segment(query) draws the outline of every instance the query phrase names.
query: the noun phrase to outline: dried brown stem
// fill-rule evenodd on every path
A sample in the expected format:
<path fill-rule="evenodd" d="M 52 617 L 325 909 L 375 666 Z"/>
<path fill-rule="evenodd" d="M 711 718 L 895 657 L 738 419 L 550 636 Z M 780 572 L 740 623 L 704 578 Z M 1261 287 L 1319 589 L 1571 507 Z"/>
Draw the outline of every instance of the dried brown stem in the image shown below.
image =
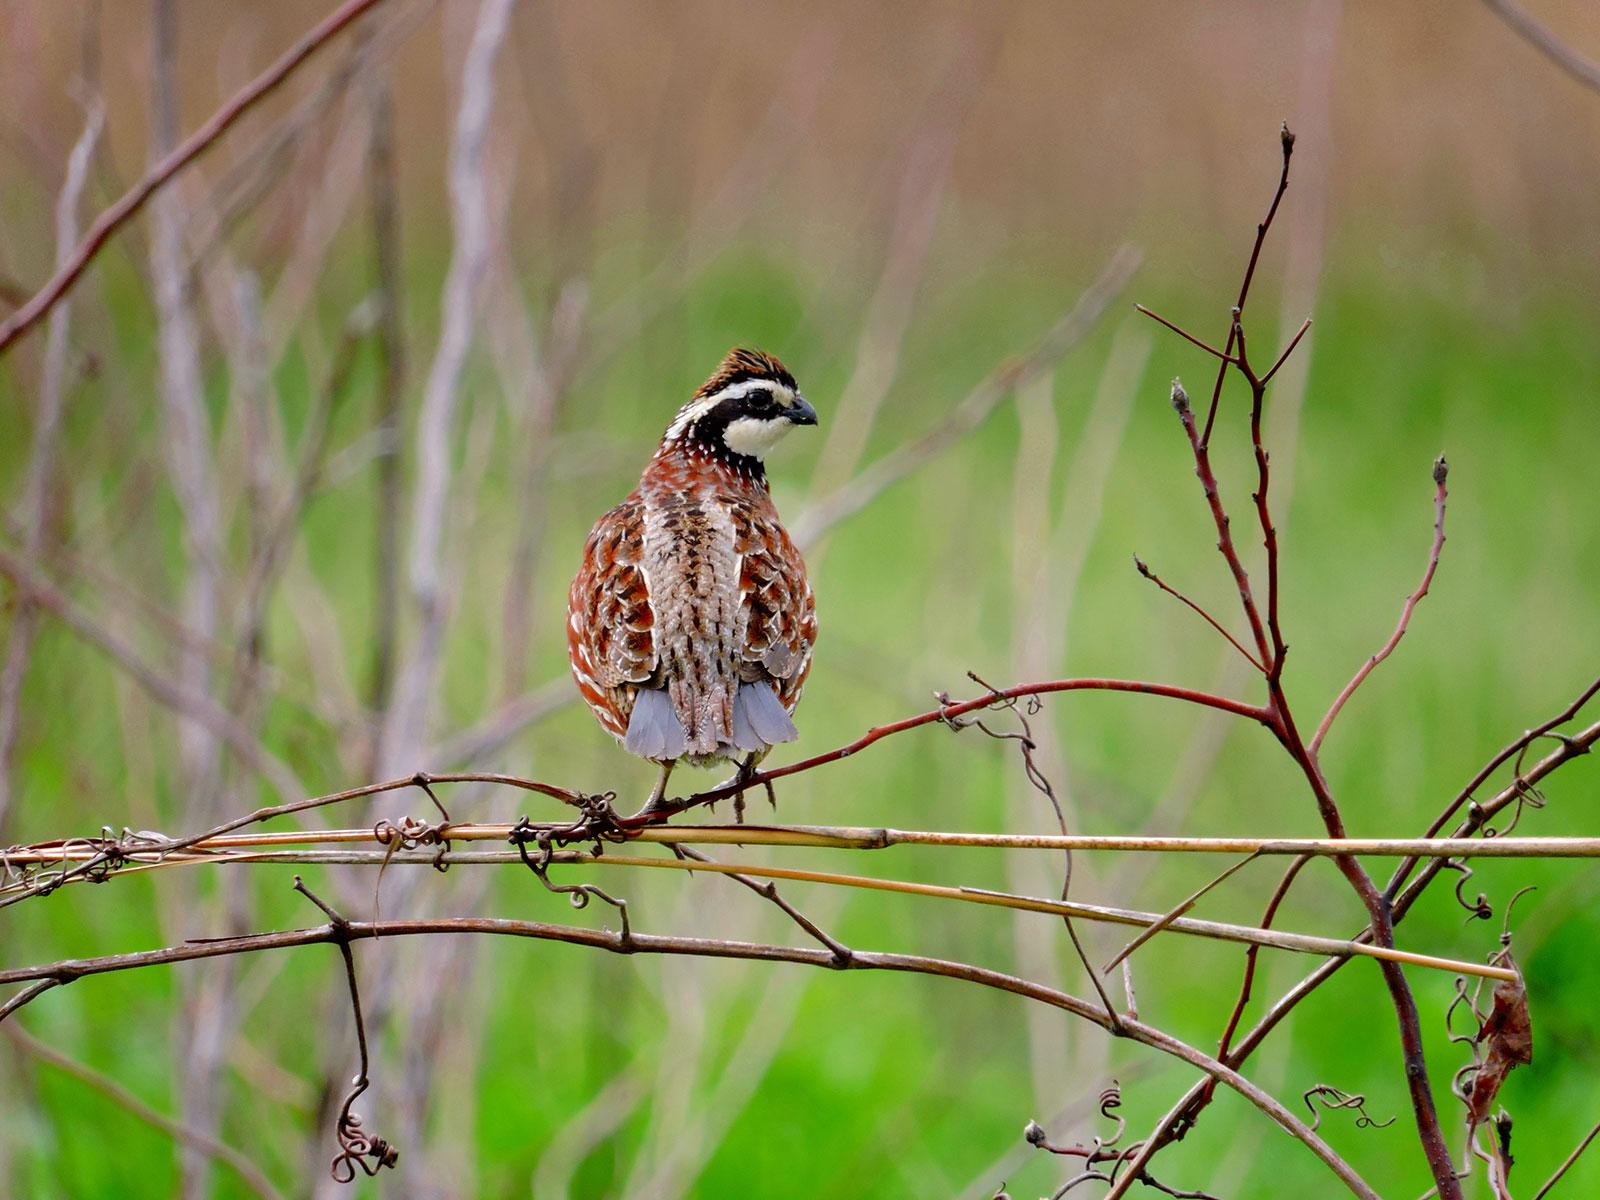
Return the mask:
<path fill-rule="evenodd" d="M 30 1000 L 49 986 L 116 971 L 294 947 L 428 934 L 485 934 L 555 941 L 625 954 L 669 954 L 788 963 L 839 969 L 832 951 L 707 938 L 615 932 L 508 919 L 462 917 L 409 920 L 332 922 L 318 927 L 254 934 L 96 958 L 70 959 L 29 967 L 0 970 L 0 984 L 37 981 L 24 995 Z M 1305 1122 L 1238 1073 L 1203 1052 L 1135 1019 L 1122 1017 L 1121 1033 L 1130 1039 L 1184 1061 L 1227 1084 L 1315 1154 L 1356 1196 L 1376 1200 L 1377 1194 Z M 917 955 L 855 950 L 844 969 L 906 972 L 964 981 L 1044 1003 L 1110 1030 L 1109 1019 L 1099 1005 L 1040 984 L 963 962 Z"/>
<path fill-rule="evenodd" d="M 850 949 L 822 929 L 782 897 L 774 882 L 759 883 L 748 873 L 738 869 L 726 869 L 705 854 L 680 843 L 666 843 L 676 856 L 694 862 L 709 865 L 774 904 L 810 936 L 832 951 L 841 966 L 847 963 L 851 955 Z"/>
<path fill-rule="evenodd" d="M 1443 971 L 1454 975 L 1512 981 L 1517 974 L 1510 969 L 1350 941 L 1184 917 L 1176 911 L 1165 914 L 991 890 L 753 864 L 725 864 L 689 853 L 686 843 L 668 840 L 663 843 L 683 856 L 678 860 L 555 850 L 548 840 L 559 828 L 520 822 L 495 840 L 513 840 L 518 851 L 456 851 L 449 848 L 457 829 L 449 825 L 425 826 L 404 820 L 398 828 L 382 821 L 371 834 L 386 845 L 385 850 L 296 850 L 226 851 L 219 854 L 187 854 L 129 850 L 132 864 L 92 876 L 97 879 L 182 866 L 254 864 L 359 865 L 378 867 L 379 877 L 390 864 L 426 865 L 439 870 L 457 864 L 489 865 L 521 862 L 530 867 L 549 890 L 572 896 L 595 896 L 622 910 L 624 903 L 587 885 L 556 886 L 547 879 L 548 867 L 560 864 L 631 868 L 694 870 L 930 897 L 1144 929 L 1144 939 L 1162 931 L 1302 953 L 1343 958 L 1355 955 Z M 541 847 L 536 859 L 525 852 L 530 842 Z M 12 864 L 26 860 L 23 854 L 10 854 Z M 741 881 L 766 895 L 765 886 Z M 417 850 L 419 845 L 444 847 L 439 850 Z M 826 935 L 815 934 L 827 945 L 834 945 Z M 42 860 L 57 864 L 72 858 Z"/>

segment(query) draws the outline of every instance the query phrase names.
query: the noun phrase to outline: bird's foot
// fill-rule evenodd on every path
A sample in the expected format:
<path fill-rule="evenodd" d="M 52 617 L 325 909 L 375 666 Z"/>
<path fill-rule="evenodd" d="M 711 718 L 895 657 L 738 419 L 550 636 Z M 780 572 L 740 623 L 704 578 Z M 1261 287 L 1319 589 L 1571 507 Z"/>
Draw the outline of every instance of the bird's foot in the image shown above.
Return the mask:
<path fill-rule="evenodd" d="M 736 823 L 743 824 L 746 806 L 744 796 L 745 791 L 757 773 L 756 757 L 752 756 L 741 762 L 733 775 L 712 790 L 736 789 L 733 793 L 733 810 Z M 771 784 L 763 781 L 770 801 L 775 809 L 775 800 Z"/>

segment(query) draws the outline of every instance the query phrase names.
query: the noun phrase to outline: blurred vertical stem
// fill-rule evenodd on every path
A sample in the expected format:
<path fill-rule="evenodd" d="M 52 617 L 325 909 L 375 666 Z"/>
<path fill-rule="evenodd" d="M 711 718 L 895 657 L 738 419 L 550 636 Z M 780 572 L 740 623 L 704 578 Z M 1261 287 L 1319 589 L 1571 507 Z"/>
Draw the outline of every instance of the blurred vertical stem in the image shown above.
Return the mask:
<path fill-rule="evenodd" d="M 382 371 L 378 416 L 379 450 L 373 644 L 368 700 L 373 713 L 384 712 L 391 694 L 398 620 L 399 528 L 402 428 L 407 363 L 403 323 L 398 188 L 394 158 L 392 98 L 386 68 L 369 60 L 366 73 L 370 123 L 367 162 L 377 315 L 376 336 Z M 376 775 L 376 733 L 367 755 L 371 772 Z"/>
<path fill-rule="evenodd" d="M 168 187 L 153 196 L 150 265 L 157 302 L 162 436 L 182 523 L 184 556 L 183 611 L 187 625 L 202 641 L 215 641 L 220 633 L 222 519 L 201 372 L 199 333 L 183 258 L 184 202 L 178 188 Z M 185 981 L 183 1002 L 172 1042 L 185 1122 L 213 1138 L 219 1126 L 217 1075 L 227 1043 L 232 966 L 220 964 Z M 172 0 L 153 0 L 151 48 L 151 159 L 158 162 L 177 144 L 176 60 L 178 49 L 177 14 Z M 209 824 L 218 796 L 221 742 L 211 727 L 186 717 L 179 717 L 184 793 L 200 811 L 185 816 Z M 180 1154 L 181 1194 L 185 1200 L 200 1200 L 210 1194 L 212 1161 L 188 1144 Z M 199 646 L 180 647 L 178 676 L 184 689 L 193 695 L 211 697 L 213 677 L 209 658 Z"/>
<path fill-rule="evenodd" d="M 39 564 L 45 550 L 50 501 L 65 401 L 70 325 L 70 302 L 65 300 L 50 314 L 42 379 L 21 506 L 23 548 L 30 563 Z M 58 267 L 70 257 L 77 238 L 77 211 L 103 125 L 104 109 L 99 93 L 97 36 L 98 10 L 86 17 L 85 66 L 82 81 L 86 111 L 84 127 L 69 156 L 66 173 L 55 211 L 55 256 Z M 38 610 L 31 597 L 19 594 L 10 627 L 4 663 L 0 670 L 0 831 L 4 830 L 14 803 L 13 765 L 21 712 L 21 691 L 38 622 Z"/>

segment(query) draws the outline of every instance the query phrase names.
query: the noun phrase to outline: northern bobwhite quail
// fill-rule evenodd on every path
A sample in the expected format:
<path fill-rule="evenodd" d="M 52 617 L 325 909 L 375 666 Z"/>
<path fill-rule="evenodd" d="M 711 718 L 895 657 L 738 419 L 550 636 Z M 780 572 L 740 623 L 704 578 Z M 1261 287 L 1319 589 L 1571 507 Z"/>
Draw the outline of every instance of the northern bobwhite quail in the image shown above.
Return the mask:
<path fill-rule="evenodd" d="M 675 416 L 632 494 L 597 521 L 585 544 L 582 564 L 569 592 L 568 638 L 571 667 L 581 694 L 601 724 L 632 752 L 662 768 L 645 812 L 662 803 L 669 775 L 679 759 L 700 767 L 724 760 L 739 763 L 735 780 L 745 781 L 773 746 L 798 737 L 792 718 L 808 673 L 817 631 L 814 600 L 802 558 L 782 525 L 770 495 L 762 457 L 795 425 L 815 425 L 818 416 L 782 363 L 767 353 L 735 348 Z"/>

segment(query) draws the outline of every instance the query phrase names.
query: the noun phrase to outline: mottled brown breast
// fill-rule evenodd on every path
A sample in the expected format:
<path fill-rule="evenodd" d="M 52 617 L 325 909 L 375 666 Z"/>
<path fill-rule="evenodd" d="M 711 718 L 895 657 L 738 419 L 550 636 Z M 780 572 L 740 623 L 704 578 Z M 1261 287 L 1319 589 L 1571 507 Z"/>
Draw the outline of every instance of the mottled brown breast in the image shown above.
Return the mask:
<path fill-rule="evenodd" d="M 630 499 L 600 519 L 586 544 L 584 562 L 569 593 L 569 649 L 574 675 L 586 702 L 609 732 L 623 738 L 639 687 L 665 688 L 690 739 L 690 757 L 711 756 L 729 737 L 733 699 L 740 682 L 770 681 L 786 711 L 794 711 L 808 672 L 817 631 L 814 601 L 801 556 L 782 526 L 763 481 L 689 454 L 658 454 Z"/>

